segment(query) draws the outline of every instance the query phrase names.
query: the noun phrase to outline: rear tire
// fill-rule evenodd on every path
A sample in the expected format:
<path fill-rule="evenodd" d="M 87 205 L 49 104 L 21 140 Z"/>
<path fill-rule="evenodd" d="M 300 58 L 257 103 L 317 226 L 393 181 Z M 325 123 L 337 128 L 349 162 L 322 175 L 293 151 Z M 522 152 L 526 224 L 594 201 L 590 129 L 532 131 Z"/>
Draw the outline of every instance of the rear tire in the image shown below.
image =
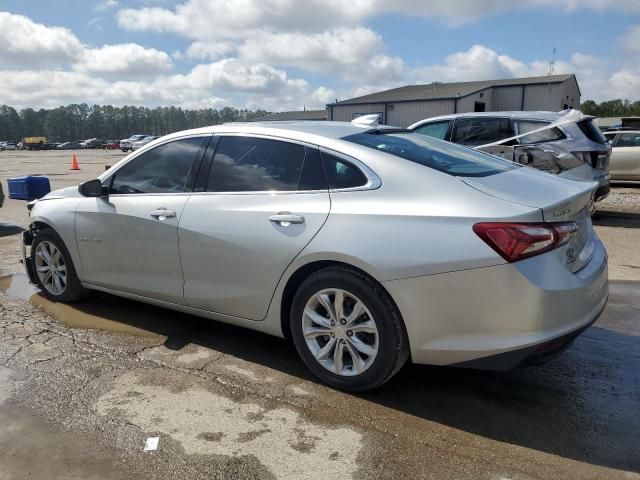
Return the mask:
<path fill-rule="evenodd" d="M 47 298 L 54 301 L 67 303 L 77 301 L 87 296 L 90 292 L 82 286 L 78 278 L 69 253 L 61 238 L 53 229 L 45 228 L 37 231 L 31 247 L 31 260 L 38 285 Z"/>
<path fill-rule="evenodd" d="M 409 357 L 409 347 L 407 335 L 398 311 L 386 292 L 371 278 L 355 270 L 344 267 L 328 267 L 312 274 L 301 285 L 294 296 L 290 313 L 290 328 L 295 347 L 307 367 L 324 382 L 337 389 L 356 392 L 374 389 L 382 385 L 400 370 Z"/>

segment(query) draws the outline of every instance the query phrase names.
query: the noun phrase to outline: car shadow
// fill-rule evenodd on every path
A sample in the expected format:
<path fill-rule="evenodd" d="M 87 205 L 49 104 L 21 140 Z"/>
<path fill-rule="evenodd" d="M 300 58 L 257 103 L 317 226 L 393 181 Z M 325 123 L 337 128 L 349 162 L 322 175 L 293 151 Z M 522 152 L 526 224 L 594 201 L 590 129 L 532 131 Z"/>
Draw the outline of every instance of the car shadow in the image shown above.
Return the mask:
<path fill-rule="evenodd" d="M 640 284 L 627 283 L 619 287 L 613 282 L 610 302 L 599 322 L 578 338 L 572 347 L 556 360 L 544 366 L 521 368 L 506 372 L 491 372 L 442 367 L 408 365 L 395 377 L 376 391 L 357 395 L 361 399 L 443 425 L 487 438 L 605 467 L 640 472 L 640 456 L 638 452 L 640 425 L 640 327 L 627 318 L 640 318 L 638 305 L 630 305 L 629 295 L 640 291 Z M 98 294 L 73 306 L 78 313 L 104 318 L 168 337 L 164 343 L 169 349 L 178 350 L 191 343 L 219 351 L 318 384 L 299 359 L 294 348 L 288 341 L 248 330 L 104 294 Z M 625 319 L 620 327 L 619 317 Z"/>

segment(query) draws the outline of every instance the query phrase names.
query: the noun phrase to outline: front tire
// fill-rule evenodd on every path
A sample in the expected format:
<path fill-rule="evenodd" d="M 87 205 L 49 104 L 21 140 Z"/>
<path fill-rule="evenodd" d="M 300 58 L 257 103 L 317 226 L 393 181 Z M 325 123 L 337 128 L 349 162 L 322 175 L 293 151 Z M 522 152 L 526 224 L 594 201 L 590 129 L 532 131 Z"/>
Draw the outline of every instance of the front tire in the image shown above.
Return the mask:
<path fill-rule="evenodd" d="M 50 228 L 38 230 L 33 241 L 31 251 L 31 261 L 35 272 L 38 285 L 48 299 L 58 302 L 73 302 L 83 298 L 89 293 L 81 284 L 78 278 L 69 253 L 61 238 Z"/>
<path fill-rule="evenodd" d="M 293 341 L 300 356 L 309 369 L 324 382 L 338 389 L 349 391 L 365 391 L 379 387 L 399 371 L 409 357 L 409 347 L 406 332 L 398 311 L 387 294 L 375 281 L 358 271 L 341 267 L 330 267 L 311 274 L 299 288 L 294 297 L 290 314 L 290 325 Z"/>

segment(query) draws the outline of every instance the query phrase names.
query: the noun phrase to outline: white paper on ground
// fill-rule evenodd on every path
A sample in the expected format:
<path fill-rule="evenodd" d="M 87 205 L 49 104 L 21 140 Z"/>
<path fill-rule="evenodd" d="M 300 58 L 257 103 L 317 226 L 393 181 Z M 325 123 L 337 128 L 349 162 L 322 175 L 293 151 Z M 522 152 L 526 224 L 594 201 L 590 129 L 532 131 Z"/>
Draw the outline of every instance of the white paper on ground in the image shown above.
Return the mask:
<path fill-rule="evenodd" d="M 157 449 L 159 441 L 159 437 L 150 437 L 146 439 L 145 445 L 143 451 L 153 451 Z"/>

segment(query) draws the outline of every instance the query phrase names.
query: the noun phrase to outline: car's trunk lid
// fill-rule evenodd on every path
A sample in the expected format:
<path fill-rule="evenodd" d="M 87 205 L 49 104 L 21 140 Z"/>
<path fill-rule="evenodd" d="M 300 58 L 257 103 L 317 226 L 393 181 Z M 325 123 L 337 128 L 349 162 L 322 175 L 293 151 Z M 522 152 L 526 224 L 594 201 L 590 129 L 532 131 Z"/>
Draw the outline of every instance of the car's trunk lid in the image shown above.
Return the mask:
<path fill-rule="evenodd" d="M 466 184 L 491 196 L 515 203 L 541 209 L 544 222 L 576 221 L 579 230 L 566 245 L 554 251 L 570 271 L 574 272 L 579 270 L 590 260 L 594 246 L 594 238 L 590 215 L 590 206 L 594 192 L 598 185 L 596 182 L 580 182 L 567 180 L 529 168 L 523 167 L 503 173 L 484 177 L 458 177 Z"/>

